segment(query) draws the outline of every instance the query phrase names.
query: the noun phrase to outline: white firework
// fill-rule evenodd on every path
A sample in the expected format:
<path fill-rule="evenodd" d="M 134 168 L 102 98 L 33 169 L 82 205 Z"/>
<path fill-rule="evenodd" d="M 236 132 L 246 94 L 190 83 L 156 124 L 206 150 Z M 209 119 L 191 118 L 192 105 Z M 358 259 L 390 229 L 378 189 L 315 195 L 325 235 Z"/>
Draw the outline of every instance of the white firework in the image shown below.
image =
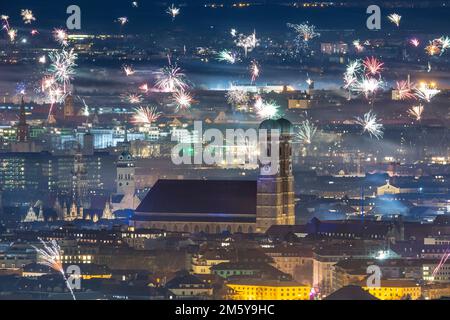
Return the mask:
<path fill-rule="evenodd" d="M 388 15 L 388 19 L 398 27 L 399 27 L 402 16 L 398 15 L 400 14 L 395 13 L 393 14 Z"/>
<path fill-rule="evenodd" d="M 229 63 L 232 64 L 236 63 L 237 59 L 237 55 L 234 53 L 228 50 L 223 50 L 218 54 L 218 58 L 216 58 L 220 61 L 224 61 Z"/>
<path fill-rule="evenodd" d="M 440 93 L 440 90 L 426 83 L 421 83 L 419 86 L 414 89 L 416 97 L 429 103 L 436 95 Z"/>
<path fill-rule="evenodd" d="M 9 37 L 11 42 L 14 42 L 15 41 L 17 37 L 17 33 L 18 33 L 16 29 L 12 28 L 10 28 L 7 32 L 7 33 Z"/>
<path fill-rule="evenodd" d="M 357 124 L 363 127 L 363 132 L 368 132 L 370 136 L 372 136 L 378 139 L 382 138 L 384 133 L 383 132 L 383 125 L 379 123 L 376 114 L 375 115 L 372 111 L 368 111 L 362 118 L 360 117 L 356 117 L 355 120 L 356 124 Z"/>
<path fill-rule="evenodd" d="M 177 111 L 184 110 L 190 108 L 193 102 L 193 99 L 191 95 L 187 92 L 182 89 L 181 90 L 176 92 L 173 94 L 173 98 L 177 108 Z"/>
<path fill-rule="evenodd" d="M 34 246 L 33 247 L 36 251 L 38 255 L 38 263 L 46 266 L 62 274 L 62 276 L 71 294 L 73 299 L 76 300 L 72 287 L 69 283 L 64 271 L 62 260 L 62 254 L 61 249 L 57 242 L 54 239 L 47 243 L 39 238 L 43 248 L 38 248 Z"/>
<path fill-rule="evenodd" d="M 253 33 L 247 36 L 242 34 L 239 35 L 235 41 L 235 43 L 237 47 L 241 47 L 244 49 L 245 55 L 245 56 L 259 45 L 259 40 L 256 36 L 256 32 L 253 32 Z"/>
<path fill-rule="evenodd" d="M 317 127 L 309 120 L 307 119 L 301 123 L 299 127 L 299 129 L 296 136 L 297 136 L 298 140 L 304 144 L 311 144 L 312 140 L 315 135 L 317 131 Z"/>
<path fill-rule="evenodd" d="M 238 89 L 232 89 L 226 93 L 227 102 L 231 105 L 235 107 L 242 107 L 247 106 L 248 102 L 249 104 L 250 98 L 249 94 L 246 90 Z"/>
<path fill-rule="evenodd" d="M 180 13 L 180 8 L 176 7 L 173 3 L 166 11 L 172 18 L 174 20 Z"/>
<path fill-rule="evenodd" d="M 316 28 L 314 25 L 310 25 L 308 22 L 304 22 L 306 23 L 296 24 L 289 23 L 286 25 L 290 28 L 294 29 L 294 30 L 297 34 L 296 39 L 296 43 L 298 47 L 304 47 L 304 48 L 308 47 L 308 45 L 309 41 L 315 38 L 320 36 L 320 33 L 316 32 Z"/>
<path fill-rule="evenodd" d="M 416 106 L 412 106 L 408 111 L 408 114 L 416 119 L 416 121 L 420 121 L 422 118 L 422 114 L 424 110 L 424 106 L 420 104 Z"/>
<path fill-rule="evenodd" d="M 274 102 L 273 101 L 269 102 L 265 102 L 259 99 L 258 98 L 256 103 L 254 107 L 257 114 L 260 119 L 273 119 L 278 117 L 279 113 L 279 106 Z"/>
<path fill-rule="evenodd" d="M 73 50 L 74 49 L 68 50 L 63 49 L 61 52 L 52 52 L 49 54 L 50 64 L 49 72 L 54 76 L 55 80 L 63 85 L 64 90 L 65 94 L 70 86 L 70 82 L 73 78 L 75 74 L 75 71 L 77 55 Z"/>
<path fill-rule="evenodd" d="M 123 26 L 129 22 L 129 19 L 126 17 L 119 17 L 118 19 L 117 17 L 117 22 L 122 26 Z"/>
<path fill-rule="evenodd" d="M 169 66 L 162 69 L 156 73 L 158 79 L 156 85 L 159 89 L 165 92 L 173 92 L 181 90 L 185 90 L 188 86 L 185 80 L 185 74 L 181 72 L 180 68 L 176 66 Z"/>
<path fill-rule="evenodd" d="M 142 107 L 141 105 L 141 107 L 134 109 L 135 113 L 133 117 L 132 122 L 138 124 L 151 124 L 155 122 L 160 118 L 161 114 L 162 113 L 158 112 L 156 107 Z"/>
<path fill-rule="evenodd" d="M 37 19 L 34 16 L 32 11 L 28 9 L 22 9 L 21 11 L 21 15 L 23 20 L 25 24 L 30 24 Z"/>
<path fill-rule="evenodd" d="M 129 66 L 125 65 L 124 67 L 123 65 L 123 70 L 125 73 L 127 77 L 131 76 L 135 74 L 135 71 L 132 66 Z"/>
<path fill-rule="evenodd" d="M 68 36 L 67 32 L 63 29 L 54 29 L 53 32 L 53 36 L 55 40 L 56 41 L 62 46 L 67 46 L 68 44 Z"/>

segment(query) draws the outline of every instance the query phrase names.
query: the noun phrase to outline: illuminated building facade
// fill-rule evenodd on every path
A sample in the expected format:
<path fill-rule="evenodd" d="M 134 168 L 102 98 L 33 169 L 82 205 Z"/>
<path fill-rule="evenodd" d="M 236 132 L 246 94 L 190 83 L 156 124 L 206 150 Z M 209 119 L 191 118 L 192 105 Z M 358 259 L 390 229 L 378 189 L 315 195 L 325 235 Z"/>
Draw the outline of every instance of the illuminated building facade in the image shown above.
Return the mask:
<path fill-rule="evenodd" d="M 231 289 L 227 297 L 228 299 L 235 300 L 309 300 L 310 298 L 311 287 L 296 282 L 288 281 L 260 280 L 241 280 L 239 281 L 231 281 L 225 285 Z"/>

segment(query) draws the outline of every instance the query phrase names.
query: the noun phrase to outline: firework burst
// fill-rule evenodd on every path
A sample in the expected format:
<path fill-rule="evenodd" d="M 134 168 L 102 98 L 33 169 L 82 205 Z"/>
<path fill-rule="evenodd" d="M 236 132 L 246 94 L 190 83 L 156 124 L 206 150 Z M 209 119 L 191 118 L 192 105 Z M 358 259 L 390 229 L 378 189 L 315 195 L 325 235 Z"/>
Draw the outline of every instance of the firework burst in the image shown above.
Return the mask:
<path fill-rule="evenodd" d="M 9 37 L 11 42 L 14 42 L 15 41 L 17 37 L 17 33 L 18 33 L 16 29 L 12 28 L 10 28 L 7 32 L 7 33 Z"/>
<path fill-rule="evenodd" d="M 414 89 L 416 97 L 429 103 L 436 95 L 440 93 L 440 90 L 439 90 L 432 85 L 431 85 L 427 83 L 421 83 L 419 86 Z"/>
<path fill-rule="evenodd" d="M 120 17 L 116 19 L 117 22 L 122 26 L 123 26 L 129 22 L 129 19 L 126 17 Z"/>
<path fill-rule="evenodd" d="M 363 132 L 368 132 L 370 136 L 379 139 L 383 137 L 383 125 L 379 123 L 376 114 L 375 115 L 372 111 L 368 111 L 362 118 L 360 117 L 356 117 L 355 119 L 355 123 L 363 127 Z"/>
<path fill-rule="evenodd" d="M 295 30 L 297 34 L 298 39 L 306 43 L 315 38 L 320 36 L 320 33 L 316 32 L 316 27 L 313 25 L 311 25 L 307 22 L 300 24 L 296 24 L 288 23 L 287 26 Z"/>
<path fill-rule="evenodd" d="M 141 87 L 140 85 L 138 89 L 144 93 L 148 93 L 150 91 L 149 87 L 147 83 L 142 84 Z"/>
<path fill-rule="evenodd" d="M 30 24 L 37 19 L 34 16 L 32 11 L 28 9 L 22 9 L 21 11 L 21 15 L 23 20 L 25 24 Z"/>
<path fill-rule="evenodd" d="M 157 121 L 161 115 L 161 113 L 157 111 L 157 107 L 139 107 L 134 109 L 135 113 L 133 117 L 132 122 L 138 124 L 151 124 Z"/>
<path fill-rule="evenodd" d="M 133 93 L 129 94 L 126 94 L 122 96 L 122 100 L 127 102 L 131 104 L 138 104 L 142 102 L 143 100 L 142 96 L 138 94 L 134 94 Z"/>
<path fill-rule="evenodd" d="M 67 46 L 68 44 L 68 36 L 67 32 L 63 29 L 54 29 L 53 32 L 53 36 L 56 42 L 57 42 L 62 46 Z"/>
<path fill-rule="evenodd" d="M 220 61 L 224 61 L 229 63 L 232 64 L 236 63 L 237 59 L 237 55 L 234 53 L 228 50 L 223 50 L 218 54 L 218 58 L 216 58 Z"/>
<path fill-rule="evenodd" d="M 417 48 L 420 44 L 420 41 L 416 38 L 414 38 L 410 40 L 409 43 L 413 46 Z"/>
<path fill-rule="evenodd" d="M 176 66 L 167 66 L 159 71 L 157 74 L 158 81 L 157 79 L 156 85 L 161 91 L 168 92 L 173 92 L 181 90 L 185 90 L 188 86 L 185 80 L 185 74 L 181 72 L 180 68 Z"/>
<path fill-rule="evenodd" d="M 38 254 L 38 263 L 46 266 L 60 273 L 64 279 L 65 283 L 71 294 L 73 299 L 76 300 L 74 293 L 70 284 L 69 283 L 64 271 L 61 255 L 62 255 L 60 246 L 58 244 L 55 240 L 53 240 L 47 243 L 39 238 L 43 248 L 38 248 L 34 246 L 33 247 Z"/>
<path fill-rule="evenodd" d="M 259 40 L 256 36 L 256 32 L 254 32 L 248 36 L 241 34 L 238 35 L 236 40 L 235 41 L 236 46 L 244 49 L 245 54 L 246 58 L 249 51 L 250 52 L 254 49 L 259 45 Z"/>
<path fill-rule="evenodd" d="M 123 71 L 124 71 L 127 77 L 131 76 L 135 74 L 135 71 L 132 66 L 130 66 L 124 65 L 123 67 Z"/>
<path fill-rule="evenodd" d="M 366 76 L 367 75 L 375 76 L 380 75 L 383 70 L 383 67 L 384 63 L 374 57 L 367 57 L 363 62 L 366 72 Z"/>
<path fill-rule="evenodd" d="M 391 13 L 388 17 L 388 19 L 398 27 L 399 27 L 402 16 L 401 16 L 396 13 L 392 14 Z"/>
<path fill-rule="evenodd" d="M 176 7 L 173 3 L 166 11 L 166 13 L 170 15 L 172 18 L 173 21 L 180 13 L 180 8 Z"/>
<path fill-rule="evenodd" d="M 416 119 L 416 121 L 420 121 L 422 117 L 422 114 L 424 110 L 424 106 L 420 104 L 416 106 L 412 106 L 408 111 L 408 114 Z"/>
<path fill-rule="evenodd" d="M 238 89 L 233 89 L 229 91 L 228 91 L 225 96 L 226 96 L 227 102 L 231 105 L 235 107 L 246 107 L 250 101 L 250 97 L 248 92 L 244 90 Z"/>
<path fill-rule="evenodd" d="M 68 50 L 63 49 L 61 52 L 52 52 L 48 55 L 51 62 L 49 72 L 54 76 L 55 80 L 63 85 L 64 90 L 65 94 L 70 86 L 70 82 L 73 78 L 75 74 L 75 71 L 77 55 L 73 50 L 74 49 Z"/>
<path fill-rule="evenodd" d="M 364 50 L 364 46 L 361 44 L 360 40 L 354 40 L 353 43 L 352 43 L 355 48 L 356 51 L 358 52 L 362 52 Z"/>
<path fill-rule="evenodd" d="M 183 90 L 182 90 L 175 92 L 173 95 L 173 99 L 176 105 L 176 109 L 178 113 L 178 111 L 190 108 L 193 102 L 193 99 L 191 95 Z"/>
<path fill-rule="evenodd" d="M 317 127 L 309 120 L 307 119 L 301 123 L 297 132 L 296 136 L 299 141 L 304 144 L 311 144 L 312 140 L 315 135 L 317 131 Z"/>
<path fill-rule="evenodd" d="M 412 99 L 416 99 L 416 96 L 414 92 L 415 88 L 415 84 L 407 80 L 408 81 L 397 81 L 396 84 L 396 89 L 401 100 Z"/>
<path fill-rule="evenodd" d="M 273 119 L 278 117 L 279 113 L 279 106 L 274 102 L 273 101 L 269 102 L 265 102 L 259 97 L 258 97 L 255 103 L 254 107 L 257 114 L 260 119 Z"/>

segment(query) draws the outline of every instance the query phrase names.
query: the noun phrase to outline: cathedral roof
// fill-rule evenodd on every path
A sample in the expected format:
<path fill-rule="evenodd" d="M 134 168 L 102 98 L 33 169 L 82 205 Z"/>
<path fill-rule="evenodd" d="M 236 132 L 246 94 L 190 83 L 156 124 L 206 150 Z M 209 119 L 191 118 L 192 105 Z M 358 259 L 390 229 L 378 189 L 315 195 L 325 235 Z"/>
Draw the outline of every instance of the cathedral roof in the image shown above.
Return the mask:
<path fill-rule="evenodd" d="M 218 218 L 226 221 L 230 221 L 230 215 L 242 214 L 248 216 L 246 217 L 241 217 L 245 220 L 250 215 L 250 219 L 254 220 L 256 216 L 256 181 L 201 180 L 159 180 L 145 197 L 136 210 L 136 214 L 154 213 L 159 215 L 152 215 L 152 220 L 168 220 L 169 216 L 164 216 L 165 213 L 178 213 L 174 220 L 189 221 L 194 217 L 190 214 L 195 214 L 197 219 L 206 221 L 209 218 L 216 222 Z M 204 217 L 198 217 L 199 214 L 204 215 Z"/>

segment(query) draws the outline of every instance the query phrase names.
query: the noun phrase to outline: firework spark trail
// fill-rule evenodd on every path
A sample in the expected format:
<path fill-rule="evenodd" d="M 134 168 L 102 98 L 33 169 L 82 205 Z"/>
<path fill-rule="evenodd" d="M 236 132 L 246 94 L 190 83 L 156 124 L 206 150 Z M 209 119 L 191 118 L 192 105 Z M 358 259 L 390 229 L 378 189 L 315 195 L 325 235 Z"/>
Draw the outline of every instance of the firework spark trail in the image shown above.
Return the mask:
<path fill-rule="evenodd" d="M 269 102 L 265 102 L 259 97 L 258 97 L 255 103 L 254 107 L 257 114 L 260 119 L 273 119 L 277 117 L 278 117 L 279 110 L 279 106 L 274 102 L 273 101 Z"/>
<path fill-rule="evenodd" d="M 192 96 L 187 92 L 181 89 L 173 94 L 173 98 L 177 108 L 176 109 L 177 112 L 181 110 L 187 109 L 190 108 L 191 104 L 192 104 L 193 100 Z"/>
<path fill-rule="evenodd" d="M 32 246 L 36 251 L 40 260 L 38 260 L 38 264 L 44 265 L 62 274 L 62 276 L 71 294 L 73 299 L 76 300 L 73 290 L 65 274 L 62 262 L 61 255 L 61 249 L 57 242 L 54 239 L 47 243 L 40 238 L 39 239 L 43 246 L 43 248 L 39 248 Z"/>
<path fill-rule="evenodd" d="M 408 114 L 415 118 L 417 120 L 415 121 L 420 121 L 422 117 L 422 114 L 424 110 L 424 106 L 420 104 L 416 106 L 412 106 L 408 111 Z"/>
<path fill-rule="evenodd" d="M 396 13 L 392 14 L 391 13 L 388 17 L 388 19 L 398 27 L 399 27 L 402 16 L 401 16 Z"/>
<path fill-rule="evenodd" d="M 167 66 L 162 69 L 156 73 L 158 79 L 156 85 L 159 89 L 165 92 L 173 92 L 181 90 L 186 90 L 188 86 L 185 80 L 185 74 L 181 72 L 180 68 L 176 66 Z"/>
<path fill-rule="evenodd" d="M 34 21 L 36 21 L 36 18 L 34 16 L 32 11 L 28 9 L 22 9 L 21 11 L 21 15 L 23 20 L 25 24 L 30 24 Z"/>
<path fill-rule="evenodd" d="M 218 58 L 216 58 L 220 61 L 224 61 L 229 63 L 232 64 L 236 63 L 237 59 L 237 55 L 234 53 L 228 50 L 223 50 L 218 54 Z"/>
<path fill-rule="evenodd" d="M 60 45 L 64 47 L 68 45 L 68 36 L 67 32 L 63 29 L 54 29 L 53 32 L 53 36 L 56 42 L 58 42 Z"/>
<path fill-rule="evenodd" d="M 446 262 L 450 256 L 450 253 L 448 248 L 447 248 L 444 253 L 439 263 L 433 271 L 432 276 L 435 277 L 436 275 L 442 267 Z"/>
<path fill-rule="evenodd" d="M 360 117 L 355 117 L 355 120 L 356 124 L 361 125 L 363 128 L 363 132 L 368 132 L 370 136 L 372 136 L 378 139 L 382 138 L 383 136 L 383 125 L 379 123 L 378 122 L 376 114 L 372 113 L 372 111 L 368 111 L 362 118 Z"/>
<path fill-rule="evenodd" d="M 166 11 L 166 13 L 170 15 L 172 18 L 173 21 L 180 13 L 180 8 L 176 7 L 173 3 Z"/>
<path fill-rule="evenodd" d="M 405 81 L 397 81 L 396 84 L 396 89 L 401 100 L 410 99 L 415 99 L 417 98 L 414 92 L 415 88 L 415 84 L 410 82 L 409 80 Z"/>
<path fill-rule="evenodd" d="M 260 74 L 260 68 L 258 64 L 255 60 L 253 60 L 250 66 L 251 80 L 252 85 L 259 76 Z"/>
<path fill-rule="evenodd" d="M 3 25 L 2 29 L 5 30 L 10 40 L 10 42 L 14 42 L 17 36 L 17 30 L 10 27 L 9 20 L 9 16 L 3 15 L 1 15 L 1 20 L 3 21 Z"/>
<path fill-rule="evenodd" d="M 134 109 L 135 114 L 133 115 L 132 122 L 138 124 L 151 124 L 159 119 L 159 118 L 162 114 L 158 112 L 156 107 L 139 107 Z"/>
<path fill-rule="evenodd" d="M 300 142 L 301 141 L 304 144 L 311 144 L 313 138 L 317 131 L 317 127 L 309 120 L 307 119 L 301 123 L 299 127 L 299 130 L 296 136 Z"/>
<path fill-rule="evenodd" d="M 1 15 L 0 17 L 1 19 L 4 23 L 4 27 L 2 27 L 6 30 L 9 30 L 10 29 L 9 20 L 9 16 L 5 15 Z"/>

